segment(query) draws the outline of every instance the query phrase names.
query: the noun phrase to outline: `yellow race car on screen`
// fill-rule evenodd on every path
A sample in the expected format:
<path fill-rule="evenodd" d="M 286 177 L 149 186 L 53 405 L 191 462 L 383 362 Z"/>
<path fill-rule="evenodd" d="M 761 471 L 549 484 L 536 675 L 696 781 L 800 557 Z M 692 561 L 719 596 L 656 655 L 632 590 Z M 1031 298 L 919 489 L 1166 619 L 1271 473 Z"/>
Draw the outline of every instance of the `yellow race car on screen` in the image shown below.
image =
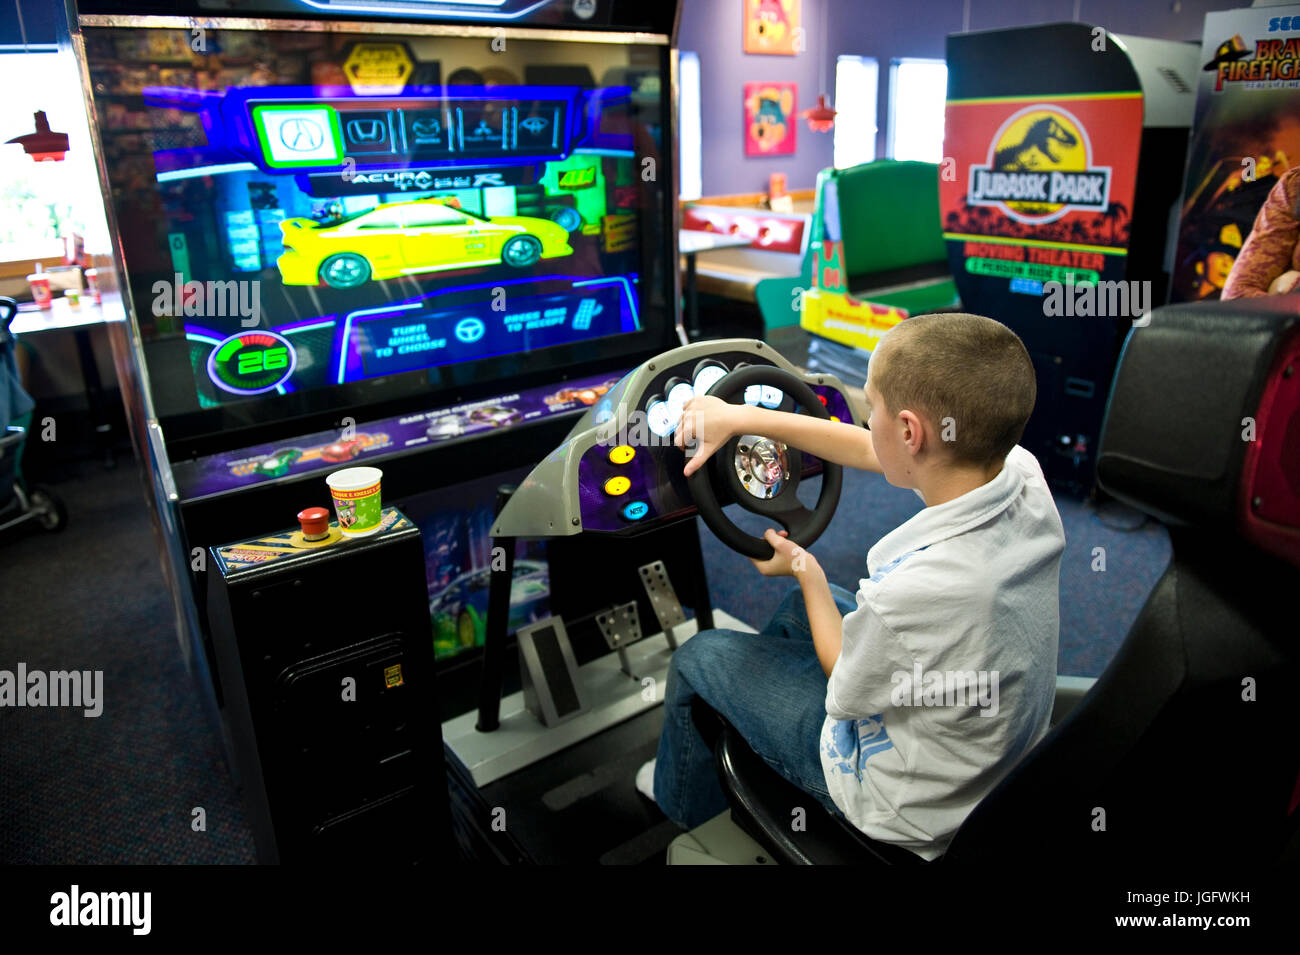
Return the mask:
<path fill-rule="evenodd" d="M 285 253 L 276 260 L 284 285 L 314 285 L 322 282 L 333 289 L 352 289 L 372 279 L 389 279 L 411 274 L 500 263 L 523 269 L 543 259 L 573 254 L 565 229 L 550 220 L 523 216 L 481 216 L 441 200 L 428 200 L 383 204 L 365 211 L 324 222 L 295 217 L 281 222 Z"/>

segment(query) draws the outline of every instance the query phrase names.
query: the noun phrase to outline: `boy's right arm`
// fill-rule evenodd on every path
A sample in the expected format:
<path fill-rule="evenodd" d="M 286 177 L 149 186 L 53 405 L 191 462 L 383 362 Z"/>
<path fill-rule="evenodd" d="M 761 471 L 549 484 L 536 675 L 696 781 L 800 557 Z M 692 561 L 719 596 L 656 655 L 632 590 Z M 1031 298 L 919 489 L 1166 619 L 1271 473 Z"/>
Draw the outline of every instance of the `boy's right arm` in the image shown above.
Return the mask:
<path fill-rule="evenodd" d="M 687 401 L 675 438 L 677 446 L 684 449 L 694 441 L 695 451 L 688 459 L 684 472 L 688 476 L 698 469 L 732 437 L 742 434 L 758 434 L 789 445 L 828 461 L 858 469 L 880 472 L 880 466 L 875 454 L 870 431 L 849 423 L 828 421 L 810 416 L 728 403 L 714 396 L 703 396 Z"/>

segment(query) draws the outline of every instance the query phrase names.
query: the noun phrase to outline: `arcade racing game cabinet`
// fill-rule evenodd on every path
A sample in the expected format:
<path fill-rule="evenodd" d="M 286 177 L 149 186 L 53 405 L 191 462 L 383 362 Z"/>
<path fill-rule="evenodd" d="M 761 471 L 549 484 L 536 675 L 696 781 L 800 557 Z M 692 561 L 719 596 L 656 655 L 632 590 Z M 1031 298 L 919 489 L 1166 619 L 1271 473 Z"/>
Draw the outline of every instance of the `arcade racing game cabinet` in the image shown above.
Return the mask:
<path fill-rule="evenodd" d="M 752 533 L 755 519 L 784 527 L 795 542 L 810 546 L 828 525 L 841 493 L 842 468 L 760 435 L 735 437 L 688 479 L 683 476 L 684 454 L 673 442 L 684 404 L 699 395 L 861 425 L 844 385 L 832 375 L 803 374 L 765 342 L 732 338 L 682 346 L 643 363 L 610 391 L 608 412 L 594 409 L 577 422 L 565 440 L 528 475 L 504 506 L 492 530 L 495 540 L 548 539 L 552 548 L 587 541 L 593 552 L 614 553 L 615 545 L 698 514 L 721 541 L 749 557 L 770 558 L 771 546 Z M 619 659 L 604 658 L 575 670 L 564 665 L 562 635 L 539 630 L 537 680 L 551 700 L 569 699 L 570 718 L 545 733 L 538 731 L 525 693 L 503 702 L 499 729 L 481 733 L 496 720 L 495 700 L 489 694 L 475 724 L 465 719 L 443 725 L 450 745 L 461 753 L 493 804 L 555 854 L 587 842 L 601 862 L 659 861 L 680 830 L 630 790 L 638 764 L 656 753 L 671 651 L 711 623 L 745 631 L 752 628 L 718 610 L 684 621 L 671 590 L 658 582 L 663 567 L 680 586 L 685 551 L 664 549 L 639 568 L 665 639 L 659 640 L 643 614 L 608 597 L 599 621 Z M 497 778 L 518 765 L 521 750 L 557 749 L 573 746 L 534 771 Z M 591 831 L 617 831 L 605 821 L 616 814 L 626 818 L 625 842 L 591 846 Z M 600 729 L 611 726 L 588 744 L 572 746 L 587 730 Z M 634 805 L 621 806 L 615 792 L 621 785 Z M 639 808 L 645 831 L 632 832 Z M 611 792 L 603 801 L 593 798 L 600 789 Z M 815 496 L 809 478 L 820 476 Z"/>
<path fill-rule="evenodd" d="M 149 491 L 176 609 L 181 648 L 214 714 L 226 704 L 207 608 L 222 545 L 287 531 L 299 511 L 331 504 L 324 476 L 352 464 L 383 470 L 382 499 L 417 527 L 425 564 L 421 592 L 431 630 L 450 616 L 451 632 L 439 630 L 441 718 L 469 709 L 477 697 L 484 610 L 463 599 L 447 614 L 450 590 L 468 594 L 486 566 L 496 484 L 523 476 L 630 368 L 678 343 L 676 322 L 673 5 L 551 2 L 356 4 L 291 0 L 174 3 L 87 0 L 76 5 L 71 37 L 80 65 L 123 293 L 112 337 L 136 449 L 148 463 Z M 545 554 L 529 551 L 530 580 L 547 597 Z M 701 574 L 677 584 L 688 605 L 707 599 Z M 698 557 L 694 525 L 675 530 Z M 384 616 L 387 596 L 368 595 L 371 614 Z M 535 599 L 518 622 L 545 615 Z"/>

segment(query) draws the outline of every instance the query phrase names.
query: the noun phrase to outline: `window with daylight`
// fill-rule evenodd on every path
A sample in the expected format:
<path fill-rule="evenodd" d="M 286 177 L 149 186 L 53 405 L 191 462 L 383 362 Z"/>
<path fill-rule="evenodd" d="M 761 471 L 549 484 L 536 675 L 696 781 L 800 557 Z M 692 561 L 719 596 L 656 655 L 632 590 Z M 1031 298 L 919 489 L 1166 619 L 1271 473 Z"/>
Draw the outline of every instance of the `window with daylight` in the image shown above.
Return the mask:
<path fill-rule="evenodd" d="M 0 87 L 9 92 L 0 102 L 0 261 L 18 261 L 62 255 L 62 237 L 75 232 L 85 236 L 89 248 L 108 249 L 108 240 L 98 175 L 95 167 L 77 67 L 70 53 L 0 54 Z M 69 135 L 69 149 L 62 161 L 35 162 L 19 144 L 5 145 L 6 140 L 34 131 L 34 112 L 45 111 L 50 128 Z"/>
<path fill-rule="evenodd" d="M 694 199 L 702 196 L 702 149 L 700 79 L 700 59 L 695 52 L 681 52 L 679 56 L 679 151 L 680 163 L 679 194 L 682 199 Z"/>
<path fill-rule="evenodd" d="M 903 58 L 891 61 L 888 139 L 887 156 L 897 160 L 912 160 L 938 163 L 942 161 L 947 69 L 944 60 Z"/>
<path fill-rule="evenodd" d="M 838 169 L 874 161 L 876 157 L 878 74 L 878 62 L 874 58 L 858 56 L 839 56 L 836 63 L 835 96 L 833 105 L 836 111 L 834 131 L 834 164 Z"/>

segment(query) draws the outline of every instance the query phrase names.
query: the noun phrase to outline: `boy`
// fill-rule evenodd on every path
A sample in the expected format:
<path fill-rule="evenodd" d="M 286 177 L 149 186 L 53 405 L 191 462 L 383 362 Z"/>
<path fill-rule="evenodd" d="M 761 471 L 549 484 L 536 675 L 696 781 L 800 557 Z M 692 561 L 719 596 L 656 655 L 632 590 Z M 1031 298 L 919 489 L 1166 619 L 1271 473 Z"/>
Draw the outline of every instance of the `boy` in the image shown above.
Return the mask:
<path fill-rule="evenodd" d="M 843 465 L 882 473 L 891 484 L 916 490 L 926 508 L 872 546 L 856 596 L 829 583 L 815 558 L 769 528 L 765 535 L 776 554 L 754 564 L 765 576 L 793 576 L 799 585 L 760 635 L 718 630 L 700 632 L 675 653 L 666 683 L 664 727 L 657 756 L 638 773 L 638 785 L 677 823 L 691 829 L 726 809 L 711 754 L 690 718 L 691 701 L 697 694 L 732 723 L 755 751 L 780 773 L 873 838 L 904 846 L 926 859 L 937 858 L 971 809 L 1046 732 L 1053 704 L 1057 656 L 1059 562 L 1065 545 L 1062 525 L 1038 463 L 1017 444 L 1035 401 L 1035 377 L 1028 353 L 1015 333 L 990 319 L 964 313 L 912 317 L 890 330 L 872 355 L 865 387 L 869 429 L 699 397 L 687 404 L 676 441 L 694 450 L 685 467 L 689 475 L 735 434 L 760 433 Z"/>

